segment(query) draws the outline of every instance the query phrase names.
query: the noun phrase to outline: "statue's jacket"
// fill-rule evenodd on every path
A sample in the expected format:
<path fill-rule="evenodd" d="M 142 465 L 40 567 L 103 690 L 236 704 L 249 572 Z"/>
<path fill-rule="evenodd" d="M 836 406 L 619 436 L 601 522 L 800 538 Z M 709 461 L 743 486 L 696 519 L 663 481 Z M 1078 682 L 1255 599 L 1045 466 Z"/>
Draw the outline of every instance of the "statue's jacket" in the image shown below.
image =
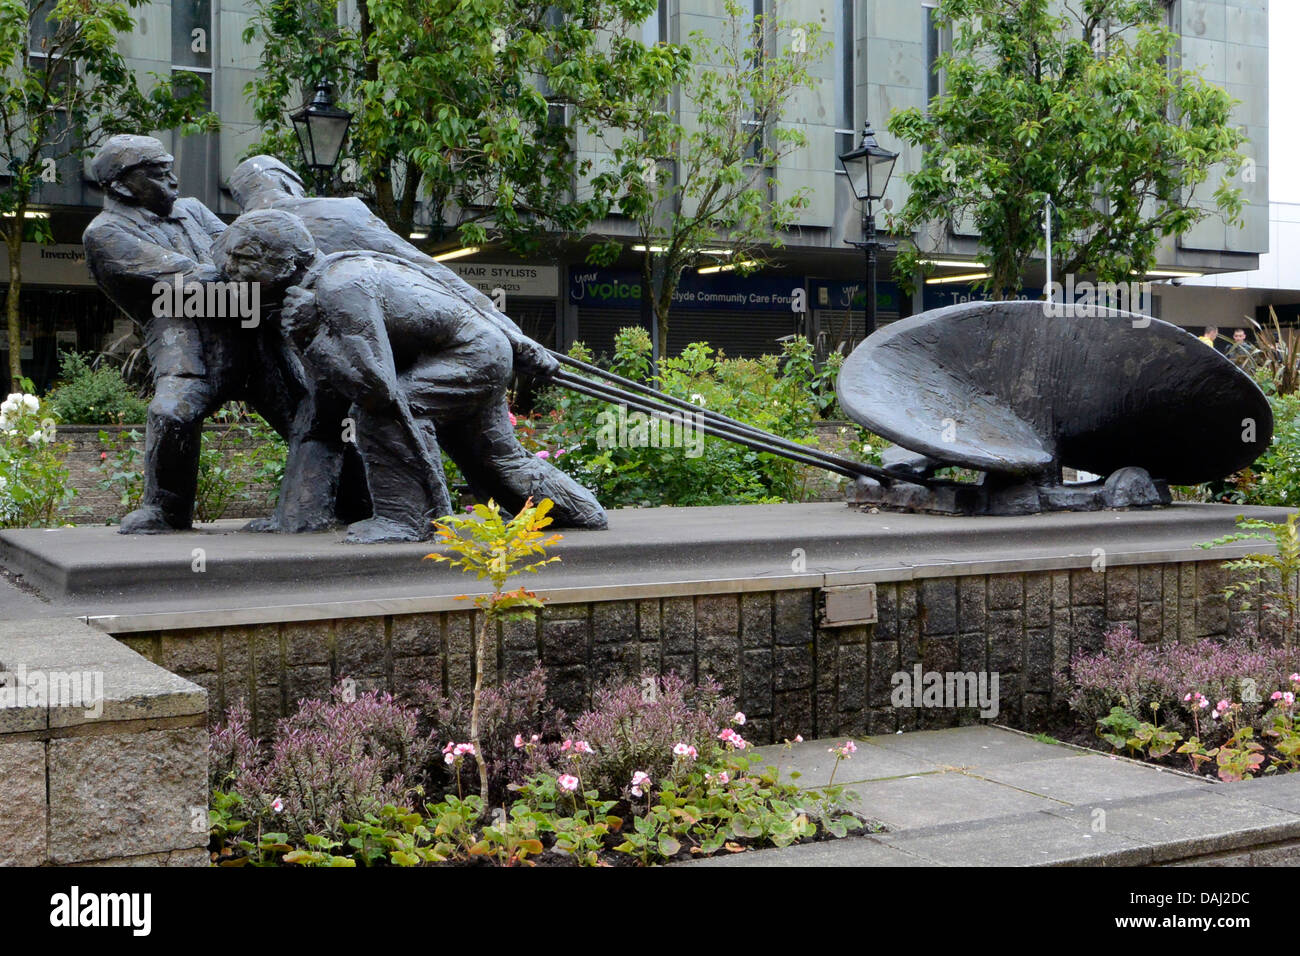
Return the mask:
<path fill-rule="evenodd" d="M 213 267 L 212 246 L 226 225 L 200 201 L 192 198 L 177 199 L 170 216 L 161 217 L 148 210 L 105 196 L 104 208 L 87 227 L 83 239 L 91 273 L 108 297 L 139 322 L 145 331 L 145 347 L 156 375 L 205 376 L 210 365 L 221 366 L 227 362 L 225 336 L 215 329 L 203 327 L 199 318 L 157 313 L 157 282 L 172 283 L 179 274 L 183 284 L 204 266 Z"/>

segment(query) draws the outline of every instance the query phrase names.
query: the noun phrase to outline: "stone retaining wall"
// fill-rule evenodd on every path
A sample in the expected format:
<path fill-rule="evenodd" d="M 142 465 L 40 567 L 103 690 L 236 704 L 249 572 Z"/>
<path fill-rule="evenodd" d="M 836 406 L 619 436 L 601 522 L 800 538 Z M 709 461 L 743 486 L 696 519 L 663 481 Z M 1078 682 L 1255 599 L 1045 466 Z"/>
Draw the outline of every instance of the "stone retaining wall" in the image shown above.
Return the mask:
<path fill-rule="evenodd" d="M 845 734 L 870 734 L 975 723 L 976 710 L 893 708 L 893 675 L 921 665 L 924 671 L 996 671 L 1000 679 L 1000 723 L 1036 729 L 1061 702 L 1052 677 L 1079 650 L 1097 650 L 1109 626 L 1126 622 L 1143 642 L 1164 644 L 1241 633 L 1259 625 L 1252 615 L 1230 612 L 1220 590 L 1227 581 L 1219 560 L 1075 570 L 936 577 L 877 583 L 878 622 L 836 628 L 819 624 L 824 591 L 808 588 L 550 605 L 537 622 L 508 625 L 497 636 L 491 679 L 522 675 L 538 663 L 547 668 L 553 700 L 571 714 L 588 707 L 593 687 L 612 678 L 673 670 L 693 680 L 709 675 L 718 680 L 749 717 L 747 736 L 757 742 Z M 353 677 L 360 687 L 410 693 L 421 680 L 446 690 L 470 688 L 475 611 L 444 611 L 129 634 L 118 638 L 145 657 L 207 689 L 214 714 L 242 699 L 248 702 L 263 734 L 302 697 L 323 696 L 339 677 Z"/>
<path fill-rule="evenodd" d="M 0 622 L 0 702 L 0 865 L 207 865 L 207 695 L 202 689 L 153 665 L 101 632 L 71 619 Z"/>

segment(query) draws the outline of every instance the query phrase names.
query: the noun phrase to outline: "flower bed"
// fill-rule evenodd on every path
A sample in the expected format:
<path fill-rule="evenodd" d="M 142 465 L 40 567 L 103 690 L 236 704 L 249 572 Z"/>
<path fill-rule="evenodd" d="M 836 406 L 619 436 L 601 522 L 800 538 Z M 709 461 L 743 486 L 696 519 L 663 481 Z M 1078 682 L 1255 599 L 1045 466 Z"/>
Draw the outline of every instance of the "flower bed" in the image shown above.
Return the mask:
<path fill-rule="evenodd" d="M 445 698 L 427 686 L 410 702 L 372 692 L 357 695 L 351 681 L 339 682 L 329 701 L 305 700 L 265 743 L 252 737 L 247 708 L 235 707 L 211 736 L 212 861 L 219 865 L 355 866 L 360 865 L 648 865 L 870 832 L 881 828 L 843 809 L 844 790 L 836 786 L 805 792 L 778 780 L 776 768 L 759 760 L 741 734 L 746 720 L 712 682 L 694 688 L 674 675 L 651 676 L 598 691 L 592 709 L 572 721 L 547 705 L 545 674 L 540 670 L 481 693 L 479 736 L 487 769 L 489 801 L 480 798 L 476 747 L 465 740 L 472 703 L 462 695 Z M 851 741 L 835 749 L 837 761 L 850 759 L 857 747 Z"/>
<path fill-rule="evenodd" d="M 1209 640 L 1163 648 L 1139 643 L 1125 624 L 1108 630 L 1101 653 L 1076 655 L 1071 662 L 1070 675 L 1058 675 L 1078 723 L 1064 734 L 1072 742 L 1123 753 L 1226 782 L 1300 770 L 1300 726 L 1296 719 L 1296 696 L 1300 691 L 1300 653 L 1293 647 L 1268 647 L 1245 640 L 1220 643 Z"/>

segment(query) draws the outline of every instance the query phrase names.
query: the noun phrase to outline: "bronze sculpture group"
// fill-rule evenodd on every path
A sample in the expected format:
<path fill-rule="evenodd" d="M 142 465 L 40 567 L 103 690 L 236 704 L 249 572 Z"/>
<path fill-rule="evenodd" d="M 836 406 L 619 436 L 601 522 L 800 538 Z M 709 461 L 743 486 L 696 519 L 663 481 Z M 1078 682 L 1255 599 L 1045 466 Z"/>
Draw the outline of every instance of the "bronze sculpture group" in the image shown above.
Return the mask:
<path fill-rule="evenodd" d="M 250 523 L 248 530 L 309 532 L 348 523 L 348 542 L 421 541 L 451 508 L 442 455 L 453 460 L 475 497 L 515 512 L 529 499 L 550 498 L 556 527 L 604 529 L 607 517 L 592 492 L 518 444 L 507 403 L 507 386 L 518 370 L 571 390 L 663 417 L 686 403 L 538 345 L 476 289 L 394 233 L 358 199 L 310 197 L 295 171 L 271 156 L 254 156 L 233 170 L 229 188 L 243 212 L 229 227 L 195 199 L 179 199 L 170 156 L 157 139 L 122 134 L 106 141 L 92 163 L 105 197 L 103 210 L 84 232 L 87 261 L 103 291 L 143 326 L 156 391 L 148 412 L 142 506 L 122 519 L 122 533 L 162 533 L 192 526 L 203 420 L 228 400 L 244 399 L 284 437 L 289 450 L 275 516 Z M 914 316 L 873 333 L 845 362 L 837 382 L 838 401 L 848 416 L 895 443 L 883 468 L 840 458 L 688 404 L 704 433 L 855 478 L 848 500 L 864 507 L 955 514 L 1012 514 L 1169 504 L 1168 484 L 1210 481 L 1245 467 L 1270 445 L 1273 423 L 1268 403 L 1249 376 L 1172 324 L 1107 308 L 1087 319 L 1051 317 L 1040 302 L 971 302 Z M 234 290 L 252 289 L 256 316 L 212 308 Z M 983 472 L 978 483 L 948 480 L 936 473 L 953 465 Z M 1090 484 L 1063 484 L 1066 467 L 1109 476 Z"/>
<path fill-rule="evenodd" d="M 244 212 L 229 228 L 197 199 L 179 199 L 172 158 L 158 140 L 123 134 L 109 139 L 94 157 L 92 169 L 104 192 L 104 207 L 83 236 L 90 270 L 106 295 L 141 324 L 156 386 L 147 421 L 142 505 L 122 520 L 122 533 L 160 533 L 188 529 L 193 521 L 202 422 L 227 400 L 244 399 L 288 442 L 288 457 L 276 515 L 249 525 L 250 530 L 297 532 L 324 530 L 349 521 L 347 540 L 357 542 L 424 540 L 431 534 L 431 521 L 451 511 L 441 453 L 454 460 L 475 496 L 515 512 L 528 499 L 552 498 L 556 527 L 604 528 L 605 513 L 590 491 L 520 446 L 510 422 L 506 391 L 514 370 L 545 377 L 557 370 L 556 359 L 461 278 L 399 237 L 357 199 L 308 197 L 302 181 L 289 167 L 267 155 L 244 161 L 231 176 L 230 187 Z M 201 307 L 222 300 L 231 284 L 256 288 L 259 313 L 249 321 Z M 172 290 L 196 286 L 218 294 L 192 296 L 199 308 L 178 310 Z"/>

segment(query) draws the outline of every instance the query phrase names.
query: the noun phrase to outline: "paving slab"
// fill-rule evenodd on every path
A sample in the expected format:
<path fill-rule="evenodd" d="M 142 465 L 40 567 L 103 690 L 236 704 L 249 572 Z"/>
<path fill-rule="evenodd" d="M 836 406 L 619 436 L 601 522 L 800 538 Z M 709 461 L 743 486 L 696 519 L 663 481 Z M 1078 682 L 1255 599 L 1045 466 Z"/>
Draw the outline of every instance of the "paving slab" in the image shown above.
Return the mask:
<path fill-rule="evenodd" d="M 1013 763 L 972 771 L 982 778 L 1069 804 L 1095 803 L 1162 793 L 1205 789 L 1214 785 L 1188 776 L 1099 754 L 1074 753 L 1067 756 Z"/>
<path fill-rule="evenodd" d="M 1148 864 L 1152 858 L 1151 847 L 1114 831 L 1095 833 L 1081 822 L 1044 812 L 1034 812 L 1014 816 L 884 834 L 875 838 L 887 846 L 940 864 L 954 866 L 997 866 L 1096 865 L 1131 866 Z"/>
<path fill-rule="evenodd" d="M 1063 745 L 1044 743 L 1027 736 L 991 726 L 970 726 L 933 731 L 923 731 L 872 737 L 871 743 L 882 748 L 947 767 L 980 769 L 1054 758 L 1076 751 Z"/>
<path fill-rule="evenodd" d="M 807 741 L 790 745 L 776 745 L 760 748 L 758 752 L 765 762 L 777 766 L 783 780 L 794 783 L 803 788 L 820 788 L 830 784 L 833 771 L 835 785 L 855 784 L 866 781 L 937 772 L 945 769 L 939 764 L 877 745 L 879 738 L 857 738 L 858 751 L 836 767 L 836 757 L 828 751 L 832 745 L 842 745 L 843 741 Z"/>
<path fill-rule="evenodd" d="M 870 838 L 845 838 L 801 845 L 780 849 L 754 850 L 736 854 L 717 855 L 691 864 L 696 866 L 737 868 L 756 867 L 770 868 L 783 867 L 915 867 L 932 867 L 939 864 Z"/>
<path fill-rule="evenodd" d="M 844 800 L 846 806 L 862 815 L 879 820 L 893 829 L 925 827 L 1015 814 L 1066 806 L 1049 799 L 958 772 L 946 772 L 867 782 L 851 787 L 855 797 Z"/>
<path fill-rule="evenodd" d="M 1085 805 L 1051 810 L 1048 814 L 1067 820 L 1083 828 L 1104 828 L 1104 832 L 1151 846 L 1155 863 L 1286 840 L 1300 838 L 1300 814 L 1277 809 L 1230 796 L 1217 786 L 1178 793 L 1169 793 L 1110 802 L 1091 807 Z"/>
<path fill-rule="evenodd" d="M 1277 775 L 1222 785 L 1222 791 L 1225 795 L 1275 808 L 1300 814 L 1300 772 L 1283 775 Z"/>

